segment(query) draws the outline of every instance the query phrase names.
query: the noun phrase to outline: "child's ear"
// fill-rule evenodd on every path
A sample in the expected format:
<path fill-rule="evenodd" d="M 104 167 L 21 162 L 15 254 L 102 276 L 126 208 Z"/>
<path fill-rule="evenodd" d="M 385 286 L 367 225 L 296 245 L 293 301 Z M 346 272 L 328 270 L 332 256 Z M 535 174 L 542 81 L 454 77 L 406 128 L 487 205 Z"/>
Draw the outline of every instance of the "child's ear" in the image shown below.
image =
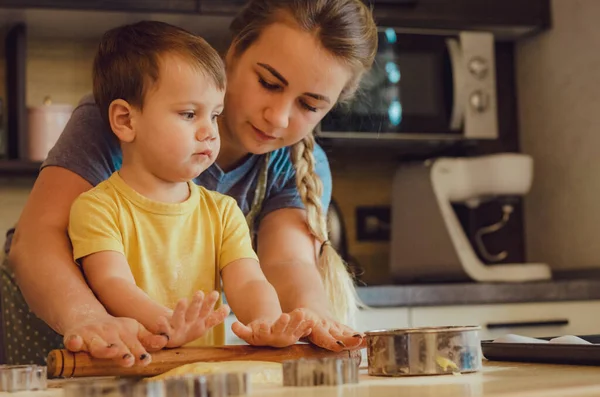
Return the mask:
<path fill-rule="evenodd" d="M 121 142 L 130 143 L 135 139 L 135 133 L 132 122 L 133 110 L 129 103 L 121 99 L 116 99 L 109 104 L 108 115 L 111 128 L 114 133 L 119 139 Z"/>

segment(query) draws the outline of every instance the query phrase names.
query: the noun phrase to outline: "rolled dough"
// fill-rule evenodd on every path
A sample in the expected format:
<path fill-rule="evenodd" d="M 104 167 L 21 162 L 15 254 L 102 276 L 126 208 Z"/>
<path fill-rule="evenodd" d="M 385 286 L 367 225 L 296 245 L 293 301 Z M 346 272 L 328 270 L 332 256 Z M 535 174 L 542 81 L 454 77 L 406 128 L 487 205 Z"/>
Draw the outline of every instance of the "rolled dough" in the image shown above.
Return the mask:
<path fill-rule="evenodd" d="M 200 375 L 218 373 L 231 373 L 248 372 L 251 384 L 269 385 L 271 384 L 282 385 L 283 381 L 282 368 L 282 364 L 280 363 L 261 361 L 225 361 L 221 362 L 201 362 L 186 364 L 151 378 L 148 380 L 157 380 L 191 374 L 196 375 Z"/>

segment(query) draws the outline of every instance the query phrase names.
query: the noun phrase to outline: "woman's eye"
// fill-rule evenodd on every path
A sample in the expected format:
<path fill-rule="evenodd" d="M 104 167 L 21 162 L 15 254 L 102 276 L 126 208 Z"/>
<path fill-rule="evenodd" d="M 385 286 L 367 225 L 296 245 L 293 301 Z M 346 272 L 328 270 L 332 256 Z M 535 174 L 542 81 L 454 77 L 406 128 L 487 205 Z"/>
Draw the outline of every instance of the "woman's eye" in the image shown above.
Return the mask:
<path fill-rule="evenodd" d="M 316 112 L 318 109 L 315 107 L 309 105 L 305 102 L 304 101 L 300 101 L 302 107 L 307 110 L 312 112 Z"/>
<path fill-rule="evenodd" d="M 277 84 L 271 84 L 269 83 L 261 77 L 259 77 L 259 82 L 262 86 L 268 90 L 273 91 L 278 89 L 281 87 Z"/>
<path fill-rule="evenodd" d="M 193 112 L 183 112 L 179 114 L 185 119 L 188 120 L 193 120 L 195 116 L 195 113 Z"/>

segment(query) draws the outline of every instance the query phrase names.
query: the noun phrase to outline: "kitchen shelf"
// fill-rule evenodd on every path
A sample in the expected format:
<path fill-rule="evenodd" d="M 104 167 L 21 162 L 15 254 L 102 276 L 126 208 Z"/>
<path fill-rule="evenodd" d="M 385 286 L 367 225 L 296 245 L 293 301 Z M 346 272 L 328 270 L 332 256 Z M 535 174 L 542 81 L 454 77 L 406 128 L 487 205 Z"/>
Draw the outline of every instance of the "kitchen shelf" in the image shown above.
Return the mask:
<path fill-rule="evenodd" d="M 23 177 L 37 177 L 42 162 L 35 162 L 23 160 L 16 160 L 0 159 L 0 177 L 12 177 L 16 176 Z"/>

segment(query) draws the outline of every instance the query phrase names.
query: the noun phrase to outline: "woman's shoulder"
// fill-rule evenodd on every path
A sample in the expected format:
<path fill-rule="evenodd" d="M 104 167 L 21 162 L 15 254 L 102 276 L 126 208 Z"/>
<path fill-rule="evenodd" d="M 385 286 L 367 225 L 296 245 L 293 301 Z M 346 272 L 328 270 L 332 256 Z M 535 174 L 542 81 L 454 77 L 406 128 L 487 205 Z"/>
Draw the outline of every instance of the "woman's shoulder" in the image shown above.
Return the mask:
<path fill-rule="evenodd" d="M 283 147 L 270 153 L 269 167 L 277 174 L 288 169 L 293 171 L 292 148 L 290 147 Z M 319 144 L 315 143 L 313 154 L 315 158 L 316 166 L 324 165 L 329 169 L 329 164 L 326 152 Z"/>

